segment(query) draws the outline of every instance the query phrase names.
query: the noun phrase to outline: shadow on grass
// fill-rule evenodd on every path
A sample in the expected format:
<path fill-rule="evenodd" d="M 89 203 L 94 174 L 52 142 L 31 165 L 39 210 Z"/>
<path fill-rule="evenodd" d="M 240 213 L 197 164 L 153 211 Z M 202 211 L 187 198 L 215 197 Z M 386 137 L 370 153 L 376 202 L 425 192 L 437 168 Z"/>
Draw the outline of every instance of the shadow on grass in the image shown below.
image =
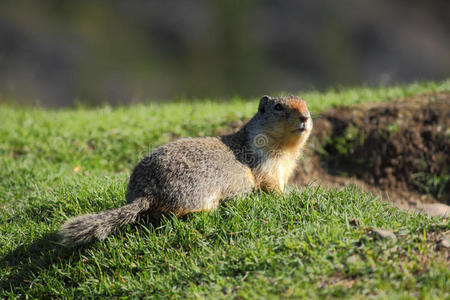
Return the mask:
<path fill-rule="evenodd" d="M 60 243 L 60 237 L 57 233 L 45 234 L 42 238 L 33 241 L 31 244 L 20 246 L 10 252 L 0 259 L 0 268 L 4 270 L 10 270 L 11 274 L 0 281 L 0 291 L 8 291 L 16 293 L 19 289 L 27 289 L 33 281 L 40 273 L 50 269 L 57 264 L 59 268 L 63 268 L 68 264 L 77 263 L 82 255 L 89 249 L 95 246 L 96 241 L 82 246 L 74 247 L 69 247 L 65 246 Z M 145 216 L 141 218 L 140 223 L 130 224 L 139 231 L 138 224 L 140 224 L 148 227 L 152 226 L 156 228 L 165 221 Z M 75 283 L 68 278 L 66 282 L 67 285 L 74 285 Z M 160 230 L 155 230 L 156 235 L 160 234 Z M 116 231 L 113 235 L 121 233 Z"/>
<path fill-rule="evenodd" d="M 14 291 L 20 288 L 26 288 L 41 271 L 51 268 L 52 265 L 64 263 L 66 260 L 78 261 L 80 252 L 76 250 L 81 248 L 69 248 L 65 247 L 59 243 L 59 236 L 55 233 L 43 235 L 45 236 L 29 244 L 20 246 L 5 256 L 0 261 L 0 267 L 4 270 L 9 269 L 12 274 L 1 281 L 0 282 L 0 289 L 7 291 Z"/>

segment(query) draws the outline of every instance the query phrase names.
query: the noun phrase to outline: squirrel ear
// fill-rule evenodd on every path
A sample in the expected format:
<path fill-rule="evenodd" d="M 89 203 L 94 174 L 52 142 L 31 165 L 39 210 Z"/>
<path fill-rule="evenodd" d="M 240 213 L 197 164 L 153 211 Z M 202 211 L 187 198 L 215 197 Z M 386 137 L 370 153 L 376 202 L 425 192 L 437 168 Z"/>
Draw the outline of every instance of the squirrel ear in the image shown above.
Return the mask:
<path fill-rule="evenodd" d="M 260 100 L 260 101 L 259 105 L 258 110 L 260 113 L 264 113 L 265 111 L 265 110 L 267 103 L 271 98 L 270 96 L 264 95 Z"/>

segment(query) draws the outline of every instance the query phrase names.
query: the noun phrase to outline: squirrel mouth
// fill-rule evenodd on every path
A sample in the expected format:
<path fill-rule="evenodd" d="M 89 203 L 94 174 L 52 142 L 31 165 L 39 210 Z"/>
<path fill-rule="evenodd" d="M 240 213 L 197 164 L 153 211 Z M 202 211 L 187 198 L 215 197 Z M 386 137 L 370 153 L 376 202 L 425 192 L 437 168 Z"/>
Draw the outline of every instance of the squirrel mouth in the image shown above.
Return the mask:
<path fill-rule="evenodd" d="M 307 130 L 307 126 L 305 125 L 303 125 L 300 127 L 295 128 L 292 132 L 301 133 L 305 132 Z"/>
<path fill-rule="evenodd" d="M 291 131 L 294 133 L 301 134 L 303 134 L 306 130 L 306 128 L 297 128 Z"/>

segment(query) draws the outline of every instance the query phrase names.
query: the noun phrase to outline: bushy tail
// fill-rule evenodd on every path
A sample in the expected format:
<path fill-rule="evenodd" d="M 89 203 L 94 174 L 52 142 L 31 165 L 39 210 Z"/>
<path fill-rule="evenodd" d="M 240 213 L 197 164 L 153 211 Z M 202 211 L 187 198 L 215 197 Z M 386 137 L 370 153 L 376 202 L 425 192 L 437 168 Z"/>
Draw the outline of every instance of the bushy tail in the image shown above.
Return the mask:
<path fill-rule="evenodd" d="M 87 214 L 72 219 L 66 222 L 61 228 L 59 234 L 61 237 L 64 244 L 68 246 L 76 246 L 88 243 L 95 239 L 104 240 L 111 231 L 125 224 L 135 222 L 139 214 L 147 210 L 148 208 L 148 200 L 144 198 L 139 198 L 117 209 L 101 212 L 97 214 Z"/>

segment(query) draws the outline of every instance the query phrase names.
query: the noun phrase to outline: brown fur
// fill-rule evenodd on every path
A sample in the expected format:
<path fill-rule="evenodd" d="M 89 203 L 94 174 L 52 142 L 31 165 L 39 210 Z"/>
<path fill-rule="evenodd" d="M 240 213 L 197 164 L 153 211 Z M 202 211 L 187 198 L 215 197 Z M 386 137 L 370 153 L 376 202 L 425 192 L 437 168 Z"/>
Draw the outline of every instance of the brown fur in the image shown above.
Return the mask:
<path fill-rule="evenodd" d="M 180 139 L 159 147 L 146 157 L 135 167 L 130 178 L 126 199 L 128 204 L 118 209 L 83 216 L 70 220 L 62 226 L 60 233 L 66 245 L 78 245 L 90 242 L 96 238 L 102 240 L 113 230 L 126 223 L 133 223 L 141 214 L 149 214 L 155 217 L 169 213 L 179 216 L 194 212 L 215 210 L 222 200 L 243 195 L 259 188 L 268 192 L 282 193 L 296 166 L 299 155 L 312 129 L 312 121 L 305 102 L 297 97 L 271 98 L 265 95 L 260 101 L 258 112 L 244 127 L 234 134 L 218 137 L 190 138 Z"/>

